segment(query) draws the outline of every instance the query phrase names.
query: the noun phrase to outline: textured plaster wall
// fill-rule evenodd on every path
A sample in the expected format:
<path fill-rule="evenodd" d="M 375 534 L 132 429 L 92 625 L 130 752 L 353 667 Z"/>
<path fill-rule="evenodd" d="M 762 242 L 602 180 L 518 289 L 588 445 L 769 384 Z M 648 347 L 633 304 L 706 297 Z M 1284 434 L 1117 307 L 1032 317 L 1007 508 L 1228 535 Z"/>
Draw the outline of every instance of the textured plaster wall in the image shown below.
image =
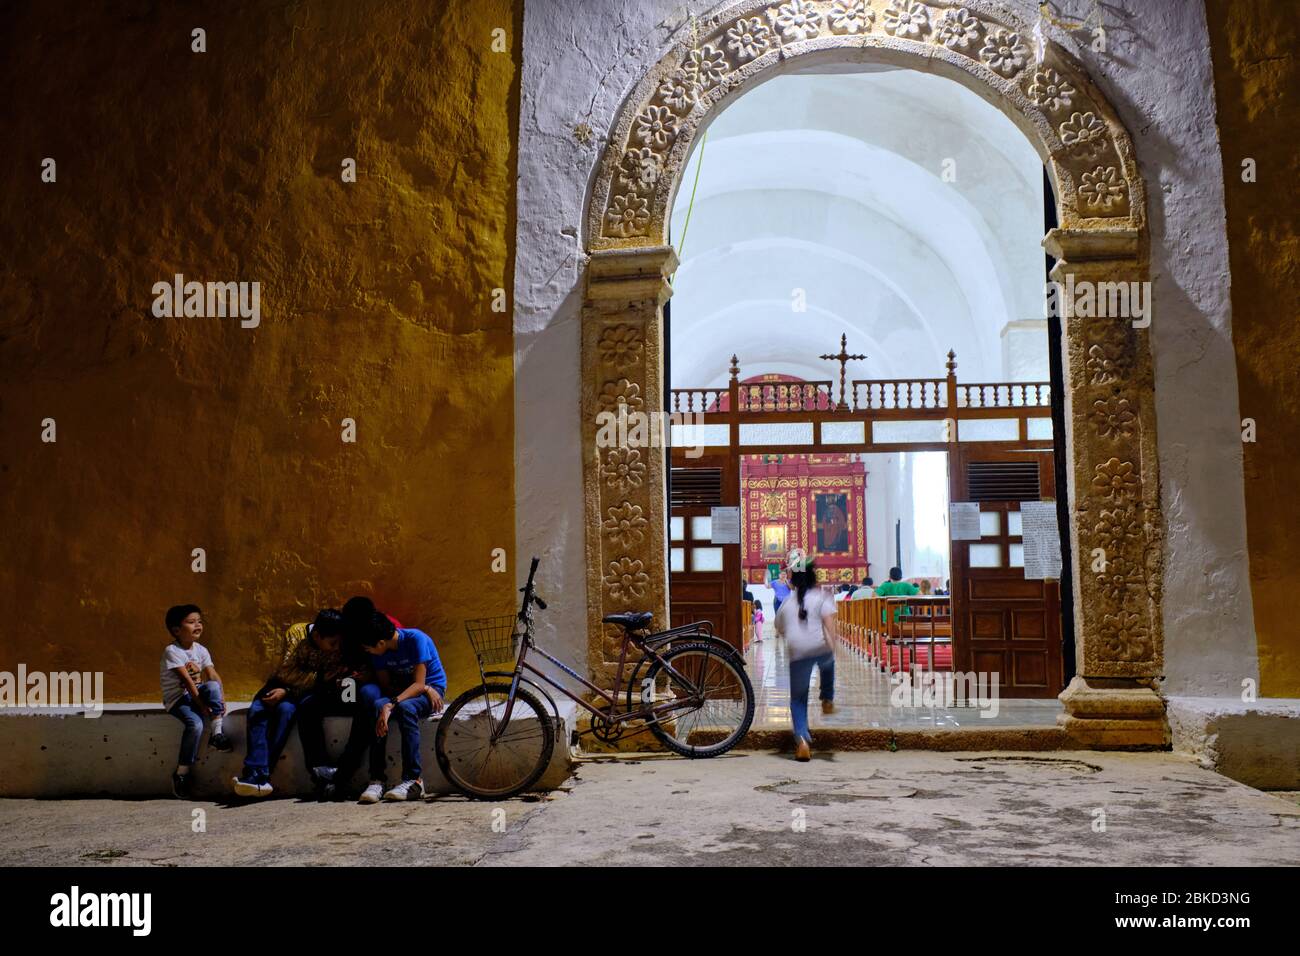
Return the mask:
<path fill-rule="evenodd" d="M 510 286 L 519 12 L 509 0 L 446 0 L 432 4 L 333 1 L 307 4 L 6 3 L 0 30 L 5 176 L 0 182 L 0 482 L 0 589 L 6 625 L 0 633 L 0 667 L 104 669 L 110 700 L 155 699 L 166 606 L 191 600 L 205 608 L 208 642 L 233 697 L 255 691 L 287 625 L 359 591 L 438 640 L 456 689 L 473 671 L 459 619 L 509 608 L 515 573 L 491 574 L 490 549 L 514 546 L 512 342 L 508 312 L 491 311 L 492 289 Z M 178 272 L 190 279 L 261 281 L 261 325 L 243 330 L 233 318 L 153 318 L 151 285 Z M 57 184 L 40 183 L 40 162 L 57 159 Z M 357 159 L 358 182 L 340 182 L 342 158 Z M 57 444 L 40 443 L 41 420 L 57 420 Z M 191 53 L 192 28 L 207 29 L 207 53 Z M 342 418 L 356 419 L 357 444 L 340 441 Z M 194 547 L 207 550 L 207 573 L 190 571 Z M 492 31 L 505 30 L 506 52 L 491 51 Z"/>
<path fill-rule="evenodd" d="M 1167 693 L 1213 696 L 1238 694 L 1241 679 L 1258 675 L 1247 568 L 1235 359 L 1230 335 L 1222 169 L 1215 132 L 1211 67 L 1204 10 L 1187 0 L 1118 0 L 1104 5 L 1109 41 L 1105 54 L 1089 49 L 1090 34 L 1078 32 L 1077 52 L 1132 134 L 1148 189 L 1156 304 L 1153 331 L 1163 506 L 1168 535 L 1164 602 Z M 549 548 L 551 574 L 569 597 L 551 617 L 576 652 L 585 646 L 581 601 L 583 573 L 579 419 L 579 321 L 584 263 L 581 227 L 590 179 L 622 100 L 666 49 L 689 13 L 703 14 L 723 4 L 672 0 L 526 0 L 521 113 L 516 333 L 519 339 L 516 400 L 520 555 Z M 1095 8 L 1088 0 L 1057 3 L 1061 14 L 1082 20 Z M 1015 2 L 1032 23 L 1037 5 Z"/>
<path fill-rule="evenodd" d="M 1132 133 L 1148 195 L 1154 304 L 1151 333 L 1155 375 L 1162 504 L 1167 533 L 1164 604 L 1166 695 L 1238 696 L 1242 679 L 1258 676 L 1245 546 L 1240 434 L 1228 296 L 1228 268 L 1223 206 L 1223 176 L 1216 135 L 1212 72 L 1203 6 L 1183 0 L 1128 0 L 1107 9 L 1110 43 L 1106 55 L 1084 48 L 1080 54 Z M 1083 17 L 1091 4 L 1075 3 L 1070 8 Z"/>
<path fill-rule="evenodd" d="M 1300 122 L 1300 71 L 1296 5 L 1290 0 L 1212 0 L 1207 4 L 1226 189 L 1233 325 L 1241 416 L 1255 419 L 1258 441 L 1244 444 L 1247 532 L 1262 694 L 1271 697 L 1300 697 L 1300 627 L 1295 616 L 1295 596 L 1300 590 L 1300 499 L 1295 492 L 1295 469 L 1300 447 L 1300 240 L 1294 195 L 1300 164 L 1293 137 Z M 1242 161 L 1256 160 L 1256 183 L 1242 181 Z"/>

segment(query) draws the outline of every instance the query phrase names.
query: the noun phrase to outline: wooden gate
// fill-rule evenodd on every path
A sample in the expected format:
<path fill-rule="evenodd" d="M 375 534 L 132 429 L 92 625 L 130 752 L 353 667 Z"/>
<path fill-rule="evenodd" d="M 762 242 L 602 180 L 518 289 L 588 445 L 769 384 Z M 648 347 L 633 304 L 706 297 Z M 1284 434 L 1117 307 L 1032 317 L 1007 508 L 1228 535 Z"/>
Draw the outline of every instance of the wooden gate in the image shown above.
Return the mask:
<path fill-rule="evenodd" d="M 673 449 L 671 457 L 669 551 L 671 627 L 705 620 L 712 623 L 715 635 L 743 650 L 741 611 L 741 544 L 714 544 L 712 530 L 712 510 L 714 506 L 739 507 L 739 472 L 737 456 L 725 451 L 688 459 L 683 449 Z"/>
<path fill-rule="evenodd" d="M 1052 449 L 954 445 L 949 456 L 950 499 L 954 502 L 977 502 L 980 510 L 980 539 L 951 541 L 954 671 L 999 674 L 999 696 L 1009 698 L 1053 698 L 1063 689 L 1059 582 L 1025 579 L 1020 502 L 1053 499 L 1055 491 Z"/>

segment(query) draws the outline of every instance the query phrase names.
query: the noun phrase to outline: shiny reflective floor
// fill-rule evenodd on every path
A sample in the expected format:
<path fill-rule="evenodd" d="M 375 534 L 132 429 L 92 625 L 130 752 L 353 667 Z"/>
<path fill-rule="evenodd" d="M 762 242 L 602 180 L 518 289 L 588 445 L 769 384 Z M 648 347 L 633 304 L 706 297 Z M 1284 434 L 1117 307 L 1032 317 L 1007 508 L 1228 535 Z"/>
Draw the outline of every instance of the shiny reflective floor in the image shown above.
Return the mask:
<path fill-rule="evenodd" d="M 814 667 L 809 700 L 809 727 L 864 728 L 982 728 L 1016 726 L 1053 727 L 1064 706 L 1057 699 L 1038 700 L 1004 699 L 992 694 L 987 683 L 972 706 L 944 706 L 943 692 L 936 706 L 928 687 L 923 695 L 920 679 L 900 686 L 852 650 L 841 644 L 836 651 L 834 702 L 837 710 L 828 716 L 821 713 L 819 675 Z M 757 697 L 753 730 L 788 729 L 791 725 L 789 709 L 789 664 L 784 641 L 767 632 L 763 641 L 752 644 L 746 655 L 747 667 Z"/>

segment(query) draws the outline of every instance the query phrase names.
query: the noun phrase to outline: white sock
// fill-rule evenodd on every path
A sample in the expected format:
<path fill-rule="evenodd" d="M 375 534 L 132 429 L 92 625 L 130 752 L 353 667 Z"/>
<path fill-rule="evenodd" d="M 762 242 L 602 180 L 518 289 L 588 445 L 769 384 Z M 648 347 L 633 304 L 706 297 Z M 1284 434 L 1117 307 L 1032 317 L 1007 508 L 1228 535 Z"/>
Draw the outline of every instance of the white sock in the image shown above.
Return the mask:
<path fill-rule="evenodd" d="M 188 775 L 191 769 L 190 765 L 178 765 L 176 772 L 178 775 L 183 776 Z"/>
<path fill-rule="evenodd" d="M 212 719 L 211 726 L 211 732 L 214 736 L 222 733 L 223 720 L 223 716 L 217 716 Z"/>

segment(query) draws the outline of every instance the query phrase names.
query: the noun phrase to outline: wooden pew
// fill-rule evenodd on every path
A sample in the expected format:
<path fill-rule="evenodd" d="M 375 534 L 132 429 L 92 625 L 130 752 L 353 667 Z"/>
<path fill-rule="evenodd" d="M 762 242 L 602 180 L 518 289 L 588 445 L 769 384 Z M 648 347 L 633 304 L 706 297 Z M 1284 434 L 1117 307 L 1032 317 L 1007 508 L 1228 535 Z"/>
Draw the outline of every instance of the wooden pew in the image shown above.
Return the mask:
<path fill-rule="evenodd" d="M 917 596 L 885 598 L 888 619 L 885 641 L 889 647 L 886 672 L 907 671 L 917 660 L 919 647 L 926 647 L 927 670 L 932 672 L 936 669 L 952 670 L 952 623 L 950 598 L 946 596 Z M 936 651 L 938 647 L 948 648 L 946 653 L 937 656 Z M 896 667 L 893 647 L 898 647 Z"/>

